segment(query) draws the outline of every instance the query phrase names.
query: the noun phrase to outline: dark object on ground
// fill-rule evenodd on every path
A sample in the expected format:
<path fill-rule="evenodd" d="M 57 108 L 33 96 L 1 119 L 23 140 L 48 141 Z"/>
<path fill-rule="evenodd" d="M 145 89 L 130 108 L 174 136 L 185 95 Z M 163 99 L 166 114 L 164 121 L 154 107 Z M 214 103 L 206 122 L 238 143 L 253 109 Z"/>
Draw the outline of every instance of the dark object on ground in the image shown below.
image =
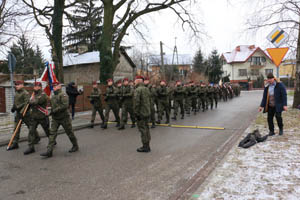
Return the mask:
<path fill-rule="evenodd" d="M 257 128 L 254 132 L 250 133 L 239 143 L 238 147 L 247 148 L 248 148 L 254 145 L 259 142 L 264 142 L 268 137 L 268 135 L 262 136 L 260 135 L 262 134 L 260 134 L 258 129 Z"/>

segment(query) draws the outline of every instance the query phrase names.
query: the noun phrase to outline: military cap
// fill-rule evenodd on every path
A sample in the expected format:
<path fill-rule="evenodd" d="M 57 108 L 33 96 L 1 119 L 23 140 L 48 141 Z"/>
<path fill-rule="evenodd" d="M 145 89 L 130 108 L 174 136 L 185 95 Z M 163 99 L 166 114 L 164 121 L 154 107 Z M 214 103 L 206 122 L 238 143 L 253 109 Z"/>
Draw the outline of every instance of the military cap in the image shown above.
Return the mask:
<path fill-rule="evenodd" d="M 144 80 L 150 80 L 150 78 L 149 77 L 145 77 Z"/>
<path fill-rule="evenodd" d="M 42 83 L 37 81 L 34 83 L 34 86 L 37 86 L 42 87 Z"/>
<path fill-rule="evenodd" d="M 159 81 L 162 82 L 166 83 L 166 81 L 164 80 Z"/>
<path fill-rule="evenodd" d="M 22 80 L 18 80 L 13 82 L 15 83 L 13 84 L 17 85 L 24 84 L 24 81 Z"/>
<path fill-rule="evenodd" d="M 144 77 L 142 76 L 136 76 L 135 79 L 140 79 L 144 80 Z"/>
<path fill-rule="evenodd" d="M 123 81 L 123 82 L 128 81 L 130 80 L 128 78 L 124 78 Z"/>
<path fill-rule="evenodd" d="M 113 82 L 113 80 L 111 79 L 107 79 L 107 82 Z"/>
<path fill-rule="evenodd" d="M 180 80 L 177 80 L 176 83 L 181 82 Z"/>

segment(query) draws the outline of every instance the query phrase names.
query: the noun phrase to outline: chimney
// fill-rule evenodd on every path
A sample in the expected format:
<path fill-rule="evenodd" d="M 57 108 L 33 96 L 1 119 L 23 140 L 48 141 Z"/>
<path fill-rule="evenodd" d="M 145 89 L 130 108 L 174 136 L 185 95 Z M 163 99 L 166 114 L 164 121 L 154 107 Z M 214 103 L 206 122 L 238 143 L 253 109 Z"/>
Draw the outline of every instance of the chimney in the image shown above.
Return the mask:
<path fill-rule="evenodd" d="M 250 45 L 252 46 L 249 46 L 250 51 L 251 50 L 255 48 L 255 45 Z"/>

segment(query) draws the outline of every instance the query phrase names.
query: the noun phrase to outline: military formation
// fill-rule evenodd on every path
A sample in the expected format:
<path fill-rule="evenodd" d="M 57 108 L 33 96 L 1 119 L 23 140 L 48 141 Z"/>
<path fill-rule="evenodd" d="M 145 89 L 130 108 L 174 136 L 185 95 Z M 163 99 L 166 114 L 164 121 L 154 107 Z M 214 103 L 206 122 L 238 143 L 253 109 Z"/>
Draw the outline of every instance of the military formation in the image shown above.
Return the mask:
<path fill-rule="evenodd" d="M 112 111 L 118 130 L 124 130 L 127 124 L 131 124 L 131 129 L 137 126 L 141 135 L 142 147 L 138 148 L 136 152 L 151 152 L 150 143 L 151 137 L 149 127 L 149 123 L 153 129 L 165 119 L 165 123 L 169 124 L 171 120 L 184 119 L 186 116 L 195 115 L 200 112 L 204 112 L 210 109 L 216 109 L 219 101 L 226 101 L 240 95 L 240 88 L 238 84 L 225 83 L 223 84 L 208 84 L 202 81 L 198 82 L 191 81 L 184 83 L 178 80 L 173 84 L 168 84 L 165 80 L 161 80 L 158 84 L 153 84 L 148 77 L 137 76 L 134 81 L 125 78 L 115 83 L 112 79 L 108 79 L 105 91 L 101 91 L 96 81 L 92 82 L 92 92 L 88 97 L 92 106 L 92 112 L 90 128 L 94 128 L 94 123 L 97 112 L 102 120 L 101 129 L 107 129 L 110 115 L 110 111 Z M 20 118 L 25 123 L 29 130 L 28 139 L 28 149 L 24 152 L 24 156 L 35 152 L 34 145 L 38 143 L 40 138 L 36 130 L 38 125 L 41 125 L 49 141 L 46 151 L 40 155 L 44 157 L 52 157 L 54 148 L 56 141 L 58 128 L 62 126 L 70 140 L 72 146 L 69 152 L 72 153 L 79 150 L 78 142 L 72 127 L 72 120 L 68 109 L 69 104 L 67 95 L 62 90 L 60 82 L 53 83 L 54 94 L 50 98 L 44 93 L 40 82 L 35 82 L 33 89 L 33 93 L 30 97 L 29 93 L 25 90 L 23 81 L 15 81 L 16 94 L 11 112 L 16 112 L 15 117 L 16 126 Z M 18 145 L 20 130 L 18 130 L 11 145 L 8 150 L 18 149 Z M 24 109 L 29 103 L 29 111 L 24 115 Z M 48 112 L 48 101 L 51 107 L 49 114 Z M 131 123 L 127 122 L 130 116 Z M 48 117 L 51 116 L 51 124 Z"/>

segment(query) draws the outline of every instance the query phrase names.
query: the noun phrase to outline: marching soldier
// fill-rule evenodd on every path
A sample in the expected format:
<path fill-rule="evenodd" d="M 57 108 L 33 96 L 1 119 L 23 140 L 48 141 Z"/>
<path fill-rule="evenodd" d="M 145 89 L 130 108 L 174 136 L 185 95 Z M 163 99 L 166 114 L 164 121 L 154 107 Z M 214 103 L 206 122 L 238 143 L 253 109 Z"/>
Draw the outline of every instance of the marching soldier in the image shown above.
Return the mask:
<path fill-rule="evenodd" d="M 118 113 L 120 113 L 120 109 L 122 108 L 123 99 L 122 98 L 122 80 L 118 80 L 120 81 L 117 81 L 116 87 L 118 100 Z M 126 122 L 127 124 L 127 121 Z"/>
<path fill-rule="evenodd" d="M 194 114 L 196 114 L 197 110 L 197 100 L 198 88 L 195 86 L 193 81 L 191 81 L 190 84 L 190 89 L 191 107 L 193 112 L 194 110 Z"/>
<path fill-rule="evenodd" d="M 29 130 L 30 130 L 31 122 L 31 117 L 29 112 L 27 111 L 24 117 L 22 117 L 22 115 L 24 111 L 27 104 L 29 103 L 30 97 L 29 93 L 25 90 L 24 85 L 24 81 L 14 81 L 15 85 L 16 93 L 14 98 L 14 102 L 13 106 L 11 110 L 12 113 L 16 112 L 15 119 L 15 129 L 20 119 L 23 118 L 23 122 L 25 123 Z M 20 129 L 21 131 L 20 127 L 18 131 L 17 131 L 11 146 L 6 150 L 10 150 L 17 149 L 19 148 L 18 144 L 20 136 Z M 34 143 L 38 143 L 40 139 L 39 135 L 38 134 L 36 130 L 34 133 Z M 28 137 L 32 137 L 30 135 L 30 133 Z"/>
<path fill-rule="evenodd" d="M 201 102 L 202 111 L 203 113 L 206 109 L 206 98 L 207 100 L 206 93 L 206 88 L 205 83 L 201 83 L 201 84 L 198 91 L 199 99 L 200 103 Z"/>
<path fill-rule="evenodd" d="M 185 88 L 186 92 L 185 105 L 186 114 L 190 114 L 191 104 L 191 98 L 192 94 L 191 91 L 191 87 L 190 83 L 187 83 Z"/>
<path fill-rule="evenodd" d="M 174 99 L 174 104 L 173 102 L 174 108 L 174 115 L 172 119 L 176 120 L 177 118 L 178 110 L 180 106 L 181 115 L 181 119 L 184 119 L 184 103 L 185 89 L 182 85 L 181 81 L 179 79 L 176 83 L 173 93 Z"/>
<path fill-rule="evenodd" d="M 103 112 L 103 107 L 101 99 L 101 89 L 99 92 L 98 86 L 96 81 L 94 81 L 93 84 L 93 89 L 90 96 L 89 97 L 90 101 L 92 105 L 92 109 L 91 124 L 91 128 L 95 127 L 94 126 L 94 123 L 96 115 L 97 111 L 98 112 L 102 121 L 102 126 L 105 120 L 105 118 Z"/>
<path fill-rule="evenodd" d="M 119 128 L 119 130 L 125 129 L 125 124 L 127 123 L 128 113 L 130 114 L 130 119 L 131 117 L 132 124 L 131 128 L 134 128 L 135 126 L 135 119 L 133 107 L 133 100 L 134 90 L 129 84 L 128 78 L 125 78 L 123 81 L 123 85 L 121 89 L 121 95 L 122 107 L 121 124 Z"/>
<path fill-rule="evenodd" d="M 166 88 L 166 83 L 163 79 L 162 81 L 161 79 L 160 86 L 157 90 L 158 104 L 158 119 L 157 124 L 160 124 L 162 119 L 163 113 L 166 112 L 166 124 L 170 123 L 170 117 L 169 98 L 169 92 L 167 86 Z"/>
<path fill-rule="evenodd" d="M 33 98 L 31 98 L 29 102 L 30 106 L 31 112 L 30 111 L 32 121 L 31 122 L 29 133 L 28 142 L 29 147 L 28 148 L 24 153 L 24 155 L 30 154 L 35 152 L 34 145 L 35 136 L 36 130 L 39 124 L 41 125 L 48 139 L 50 134 L 49 129 L 49 120 L 47 106 L 48 101 L 48 97 L 42 90 L 42 86 L 41 82 L 35 82 L 34 88 L 34 94 Z"/>
<path fill-rule="evenodd" d="M 119 109 L 118 94 L 118 90 L 113 86 L 113 82 L 112 78 L 107 80 L 108 86 L 106 89 L 105 97 L 104 100 L 106 101 L 105 114 L 105 121 L 102 127 L 104 129 L 106 129 L 108 123 L 110 110 L 112 110 L 114 115 L 117 122 L 116 128 L 117 127 L 121 126 L 120 125 Z"/>
<path fill-rule="evenodd" d="M 217 84 L 214 84 L 214 88 L 213 86 L 214 91 L 213 95 L 215 103 L 215 108 L 217 108 L 218 101 L 219 97 L 219 89 Z"/>
<path fill-rule="evenodd" d="M 214 93 L 214 89 L 210 84 L 208 85 L 207 94 L 208 100 L 210 104 L 211 109 L 213 109 L 213 105 Z"/>
<path fill-rule="evenodd" d="M 146 153 L 151 151 L 150 147 L 150 143 L 151 137 L 149 128 L 148 124 L 151 111 L 150 110 L 150 93 L 149 89 L 145 87 L 143 81 L 143 77 L 141 76 L 137 76 L 135 80 L 136 89 L 134 92 L 134 108 L 136 115 L 138 128 L 141 134 L 141 138 L 143 146 L 137 149 L 137 152 L 144 152 Z"/>
<path fill-rule="evenodd" d="M 154 108 L 155 103 L 156 91 L 155 85 L 150 84 L 150 82 L 149 77 L 146 77 L 144 81 L 144 85 L 149 89 L 150 93 L 150 113 L 151 111 L 150 117 L 150 121 L 152 124 L 151 128 L 155 128 L 155 106 Z"/>
<path fill-rule="evenodd" d="M 48 147 L 46 152 L 41 154 L 40 155 L 44 157 L 52 157 L 53 150 L 56 143 L 57 131 L 61 124 L 69 138 L 69 139 L 72 144 L 72 148 L 68 151 L 71 153 L 75 152 L 79 150 L 79 145 L 78 147 L 77 139 L 74 134 L 72 127 L 72 122 L 68 109 L 68 98 L 66 94 L 61 90 L 61 86 L 59 82 L 54 82 L 53 84 L 54 94 L 51 98 L 50 103 L 51 101 L 51 110 L 50 115 L 52 116 L 50 132 L 49 139 Z"/>

